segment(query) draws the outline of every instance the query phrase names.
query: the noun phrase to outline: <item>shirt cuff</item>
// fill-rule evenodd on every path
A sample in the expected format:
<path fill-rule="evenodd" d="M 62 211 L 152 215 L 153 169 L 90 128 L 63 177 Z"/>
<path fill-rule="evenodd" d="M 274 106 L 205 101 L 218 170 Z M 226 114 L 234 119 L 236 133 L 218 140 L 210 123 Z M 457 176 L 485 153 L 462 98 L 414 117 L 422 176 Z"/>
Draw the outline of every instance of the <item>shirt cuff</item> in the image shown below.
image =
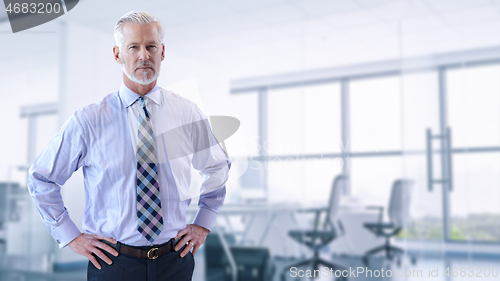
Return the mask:
<path fill-rule="evenodd" d="M 203 227 L 209 230 L 210 231 L 214 223 L 217 216 L 217 213 L 214 212 L 208 209 L 202 207 L 201 209 L 200 207 L 195 217 L 193 224 L 195 224 Z"/>
<path fill-rule="evenodd" d="M 67 220 L 51 232 L 51 234 L 61 249 L 65 247 L 72 241 L 81 234 L 80 230 L 78 228 L 71 219 L 67 219 Z"/>

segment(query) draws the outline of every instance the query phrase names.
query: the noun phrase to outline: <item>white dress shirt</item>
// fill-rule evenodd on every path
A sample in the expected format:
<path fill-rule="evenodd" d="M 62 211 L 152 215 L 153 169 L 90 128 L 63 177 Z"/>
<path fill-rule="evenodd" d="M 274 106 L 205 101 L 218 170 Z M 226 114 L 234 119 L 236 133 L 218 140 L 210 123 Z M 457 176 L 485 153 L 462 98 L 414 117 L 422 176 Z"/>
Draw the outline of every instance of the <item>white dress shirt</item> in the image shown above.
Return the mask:
<path fill-rule="evenodd" d="M 60 188 L 75 171 L 82 167 L 84 176 L 85 196 L 85 207 L 82 224 L 83 232 L 113 238 L 125 244 L 136 246 L 149 245 L 148 241 L 137 231 L 136 168 L 137 131 L 140 103 L 136 101 L 140 96 L 122 84 L 120 91 L 109 94 L 100 101 L 75 112 L 34 162 L 29 172 L 28 185 L 32 197 L 43 221 L 61 248 L 65 246 L 81 233 L 69 216 L 61 197 Z M 163 244 L 176 235 L 178 231 L 186 226 L 185 211 L 194 195 L 189 193 L 191 178 L 191 165 L 200 173 L 202 180 L 199 196 L 198 211 L 193 222 L 210 230 L 221 207 L 225 197 L 230 161 L 212 133 L 206 116 L 194 103 L 156 85 L 145 97 L 146 105 L 151 117 L 157 150 L 158 176 L 164 228 L 155 240 L 153 244 Z"/>

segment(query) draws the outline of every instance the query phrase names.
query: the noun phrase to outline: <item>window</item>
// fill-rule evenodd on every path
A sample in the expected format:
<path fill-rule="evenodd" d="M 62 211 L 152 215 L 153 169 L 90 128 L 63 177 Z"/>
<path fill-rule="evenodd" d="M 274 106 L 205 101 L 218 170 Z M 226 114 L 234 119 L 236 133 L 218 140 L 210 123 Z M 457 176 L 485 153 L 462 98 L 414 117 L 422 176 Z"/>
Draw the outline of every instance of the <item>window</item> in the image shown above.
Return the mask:
<path fill-rule="evenodd" d="M 488 65 L 482 66 L 449 70 L 446 75 L 449 125 L 452 130 L 452 147 L 456 149 L 466 149 L 464 153 L 453 153 L 453 189 L 450 193 L 450 240 L 467 240 L 500 241 L 500 231 L 494 222 L 500 219 L 500 177 L 498 173 L 500 166 L 500 153 L 494 147 L 500 147 L 500 65 Z M 483 148 L 484 152 L 473 152 L 478 148 Z M 493 151 L 487 150 L 493 147 Z"/>
<path fill-rule="evenodd" d="M 393 182 L 401 177 L 402 173 L 401 157 L 365 157 L 361 158 L 354 158 L 350 159 L 351 181 L 351 185 L 352 195 L 360 200 L 364 205 L 368 206 L 372 205 L 379 206 L 387 206 L 390 197 L 391 189 Z"/>
<path fill-rule="evenodd" d="M 426 139 L 426 130 L 431 128 L 431 133 L 435 135 L 439 133 L 439 80 L 437 71 L 427 71 L 429 72 L 405 73 L 401 76 L 401 87 L 402 93 L 401 97 L 402 131 L 402 153 L 403 151 L 401 177 L 413 180 L 410 207 L 410 211 L 412 222 L 411 226 L 405 229 L 400 237 L 405 238 L 439 240 L 443 240 L 443 206 L 442 193 L 439 185 L 435 186 L 433 191 L 428 191 L 427 170 Z M 436 152 L 433 156 L 433 175 L 437 178 L 441 178 L 441 155 Z M 434 150 L 439 150 L 440 146 L 439 139 L 432 142 Z"/>
<path fill-rule="evenodd" d="M 291 88 L 272 90 L 268 91 L 268 138 L 266 147 L 267 155 L 291 155 L 317 153 L 325 153 L 340 152 L 341 143 L 340 130 L 341 126 L 340 87 L 338 83 L 332 84 L 324 84 L 299 88 Z"/>
<path fill-rule="evenodd" d="M 342 169 L 342 163 L 340 158 L 329 158 L 327 159 L 291 160 L 276 160 L 267 162 L 268 168 L 269 202 L 278 202 L 297 203 L 311 206 L 326 205 L 334 177 L 340 173 Z"/>
<path fill-rule="evenodd" d="M 452 129 L 453 141 L 453 147 L 492 146 L 500 146 L 500 65 L 492 65 L 479 67 L 455 69 L 447 72 L 447 92 L 449 124 Z"/>
<path fill-rule="evenodd" d="M 350 83 L 349 88 L 351 111 L 350 109 L 351 127 L 351 151 L 355 151 L 372 152 L 388 150 L 401 150 L 401 122 L 399 77 L 390 77 L 377 78 L 362 80 L 355 80 Z"/>
<path fill-rule="evenodd" d="M 365 205 L 378 205 L 387 207 L 393 183 L 400 178 L 413 180 L 410 210 L 413 225 L 405 229 L 399 238 L 409 238 L 439 240 L 467 240 L 500 241 L 500 230 L 494 222 L 500 220 L 500 177 L 497 172 L 500 168 L 500 64 L 456 69 L 450 69 L 445 66 L 420 72 L 403 72 L 396 76 L 376 76 L 365 79 L 352 79 L 346 76 L 349 103 L 347 120 L 342 120 L 341 109 L 341 84 L 337 83 L 267 90 L 267 138 L 264 163 L 267 181 L 269 202 L 290 202 L 311 205 L 326 203 L 324 199 L 330 191 L 333 178 L 342 171 L 344 160 L 330 154 L 341 154 L 342 124 L 348 126 L 350 137 L 348 145 L 351 154 L 346 163 L 351 176 L 351 195 Z M 441 124 L 447 124 L 452 130 L 453 190 L 444 189 L 446 178 L 441 169 L 446 166 L 446 155 L 441 149 L 442 139 Z M 427 142 L 426 131 L 431 129 L 433 152 L 433 190 L 429 190 L 428 179 Z"/>
<path fill-rule="evenodd" d="M 342 171 L 341 158 L 323 158 L 324 153 L 341 153 L 341 125 L 340 84 L 334 83 L 302 87 L 271 90 L 267 93 L 268 113 L 268 138 L 265 148 L 268 159 L 267 164 L 269 198 L 270 202 L 295 202 L 303 204 L 311 204 L 320 202 L 326 205 L 325 194 L 329 195 L 333 178 Z M 290 157 L 284 159 L 277 156 L 285 155 Z"/>
<path fill-rule="evenodd" d="M 243 142 L 238 142 L 231 146 L 231 152 L 228 147 L 228 152 L 231 157 L 236 157 L 257 156 L 259 153 L 258 146 L 259 148 L 258 117 L 259 112 L 258 105 L 258 93 L 252 92 L 253 93 L 237 94 L 230 96 L 231 104 L 230 111 L 228 115 L 236 118 L 241 122 L 237 134 L 243 134 Z M 241 138 L 237 139 L 241 141 Z"/>
<path fill-rule="evenodd" d="M 450 239 L 455 240 L 469 240 L 500 241 L 500 227 L 497 222 L 500 220 L 500 176 L 498 172 L 500 169 L 500 153 L 471 153 L 469 154 L 455 154 L 453 157 L 454 181 L 454 187 L 452 192 L 450 192 L 450 209 L 451 213 L 450 224 Z"/>

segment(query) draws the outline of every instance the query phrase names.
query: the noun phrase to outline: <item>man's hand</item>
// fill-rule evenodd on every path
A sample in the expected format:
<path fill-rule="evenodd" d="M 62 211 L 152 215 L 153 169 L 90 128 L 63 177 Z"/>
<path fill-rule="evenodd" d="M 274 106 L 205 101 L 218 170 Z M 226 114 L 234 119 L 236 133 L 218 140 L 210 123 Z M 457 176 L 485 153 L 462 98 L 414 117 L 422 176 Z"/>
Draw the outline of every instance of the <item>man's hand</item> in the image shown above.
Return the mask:
<path fill-rule="evenodd" d="M 98 240 L 105 240 L 113 244 L 117 243 L 116 239 L 102 237 L 95 235 L 85 234 L 81 234 L 67 245 L 76 253 L 82 255 L 86 257 L 93 263 L 96 268 L 101 269 L 101 266 L 97 260 L 92 254 L 94 254 L 97 256 L 109 265 L 113 262 L 100 250 L 105 250 L 114 256 L 118 256 L 118 252 L 110 246 Z"/>
<path fill-rule="evenodd" d="M 174 239 L 178 239 L 180 237 L 184 236 L 177 244 L 175 247 L 175 251 L 177 251 L 181 248 L 187 243 L 189 243 L 182 252 L 179 256 L 184 257 L 193 247 L 193 255 L 195 255 L 199 248 L 205 241 L 207 236 L 210 231 L 205 228 L 195 224 L 189 224 L 183 229 L 179 231 Z"/>

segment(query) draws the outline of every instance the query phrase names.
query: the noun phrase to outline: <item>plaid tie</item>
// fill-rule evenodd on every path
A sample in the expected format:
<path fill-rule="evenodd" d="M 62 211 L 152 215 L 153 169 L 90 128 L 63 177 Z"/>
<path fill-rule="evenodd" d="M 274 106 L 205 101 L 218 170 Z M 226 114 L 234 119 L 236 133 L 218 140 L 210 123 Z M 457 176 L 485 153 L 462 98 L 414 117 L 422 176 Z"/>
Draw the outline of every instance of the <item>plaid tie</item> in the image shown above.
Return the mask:
<path fill-rule="evenodd" d="M 142 110 L 139 110 L 138 138 L 137 161 L 137 218 L 138 216 L 137 227 L 138 231 L 152 244 L 163 228 L 163 219 L 161 215 L 161 206 L 157 173 L 155 142 L 150 116 L 145 105 L 144 97 L 140 97 L 141 106 Z"/>

